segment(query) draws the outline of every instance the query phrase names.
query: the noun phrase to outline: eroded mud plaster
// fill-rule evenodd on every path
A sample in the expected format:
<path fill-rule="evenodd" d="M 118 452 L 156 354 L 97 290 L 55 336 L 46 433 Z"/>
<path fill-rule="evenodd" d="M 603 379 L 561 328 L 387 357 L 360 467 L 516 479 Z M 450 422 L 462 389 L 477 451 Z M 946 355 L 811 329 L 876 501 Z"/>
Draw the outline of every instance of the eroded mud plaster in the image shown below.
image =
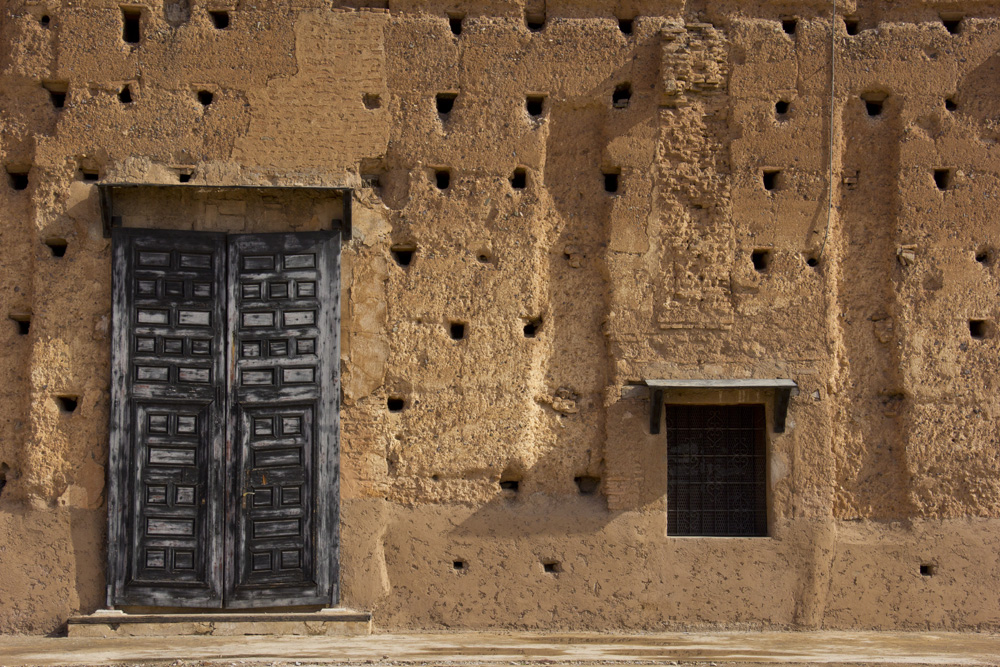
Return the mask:
<path fill-rule="evenodd" d="M 372 611 L 384 628 L 487 627 L 638 629 L 696 626 L 758 627 L 993 628 L 999 626 L 1000 406 L 996 397 L 1000 162 L 998 158 L 1000 14 L 992 3 L 839 2 L 835 21 L 836 81 L 831 94 L 830 4 L 656 1 L 390 2 L 388 8 L 301 2 L 201 2 L 128 3 L 139 15 L 135 44 L 117 2 L 7 2 L 0 33 L 0 358 L 0 632 L 48 632 L 104 603 L 111 248 L 103 238 L 95 182 L 346 186 L 355 188 L 354 239 L 343 248 L 342 603 Z M 648 394 L 627 387 L 642 378 L 684 378 L 793 378 L 799 385 L 784 434 L 768 433 L 768 537 L 751 540 L 666 537 L 666 444 L 648 431 Z M 772 403 L 770 393 L 687 394 L 673 401 Z M 240 231 L 239 204 L 215 209 L 212 226 Z"/>

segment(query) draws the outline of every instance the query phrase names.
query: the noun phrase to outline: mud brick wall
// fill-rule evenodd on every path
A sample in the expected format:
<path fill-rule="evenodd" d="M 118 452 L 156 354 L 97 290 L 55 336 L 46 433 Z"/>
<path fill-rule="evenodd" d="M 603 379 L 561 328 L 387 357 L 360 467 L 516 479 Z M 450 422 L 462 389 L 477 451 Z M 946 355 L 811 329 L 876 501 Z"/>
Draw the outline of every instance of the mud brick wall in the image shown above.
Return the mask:
<path fill-rule="evenodd" d="M 354 238 L 343 247 L 341 576 L 344 605 L 372 611 L 381 628 L 496 628 L 636 630 L 690 627 L 997 628 L 1000 624 L 1000 441 L 998 390 L 1000 294 L 1000 11 L 993 2 L 844 2 L 823 2 L 685 2 L 662 0 L 452 0 L 334 3 L 173 0 L 127 3 L 0 0 L 0 492 L 0 631 L 44 633 L 104 605 L 110 354 L 110 243 L 102 236 L 96 182 L 336 186 L 354 188 Z M 797 381 L 785 432 L 767 435 L 768 538 L 667 538 L 665 435 L 649 435 L 649 394 L 633 384 L 649 378 L 779 378 Z M 771 391 L 670 394 L 673 402 L 774 404 Z M 240 231 L 240 202 L 220 202 L 202 227 Z"/>

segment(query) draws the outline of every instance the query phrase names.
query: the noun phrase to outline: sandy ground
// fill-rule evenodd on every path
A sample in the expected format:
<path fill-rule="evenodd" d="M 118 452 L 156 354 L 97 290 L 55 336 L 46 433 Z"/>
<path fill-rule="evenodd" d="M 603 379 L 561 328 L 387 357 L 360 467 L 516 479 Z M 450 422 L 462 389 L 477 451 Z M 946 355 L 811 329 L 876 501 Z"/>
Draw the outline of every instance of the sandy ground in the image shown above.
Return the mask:
<path fill-rule="evenodd" d="M 821 664 L 882 665 L 1000 665 L 1000 634 L 950 633 L 793 632 L 789 633 L 694 632 L 633 635 L 580 634 L 502 634 L 468 633 L 380 634 L 362 637 L 251 636 L 247 637 L 165 637 L 94 639 L 0 637 L 0 666 L 9 667 L 33 665 L 169 665 L 177 667 L 200 665 L 294 665 L 298 667 L 320 664 L 355 665 L 513 665 L 718 664 L 733 665 L 771 663 L 791 665 Z"/>

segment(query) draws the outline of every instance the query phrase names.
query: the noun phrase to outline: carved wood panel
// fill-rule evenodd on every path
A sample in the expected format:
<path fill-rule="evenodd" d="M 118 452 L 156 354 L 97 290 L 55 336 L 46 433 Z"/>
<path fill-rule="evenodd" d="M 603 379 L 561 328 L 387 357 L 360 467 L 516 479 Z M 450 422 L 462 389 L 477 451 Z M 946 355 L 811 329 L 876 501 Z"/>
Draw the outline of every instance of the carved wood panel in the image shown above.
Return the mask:
<path fill-rule="evenodd" d="M 337 541 L 330 539 L 337 512 L 329 490 L 336 488 L 336 457 L 328 445 L 337 431 L 339 357 L 335 338 L 339 329 L 339 290 L 335 276 L 339 275 L 339 244 L 329 234 L 267 234 L 232 236 L 229 250 L 231 358 L 234 380 L 230 387 L 231 429 L 234 438 L 230 475 L 233 490 L 229 521 L 236 576 L 230 579 L 227 595 L 232 605 L 250 605 L 267 600 L 274 604 L 328 600 Z"/>
<path fill-rule="evenodd" d="M 226 423 L 224 350 L 226 245 L 224 235 L 159 233 L 123 229 L 114 231 L 114 337 L 111 440 L 111 478 L 109 554 L 114 590 L 113 603 L 213 607 L 223 602 L 223 505 L 222 454 Z"/>

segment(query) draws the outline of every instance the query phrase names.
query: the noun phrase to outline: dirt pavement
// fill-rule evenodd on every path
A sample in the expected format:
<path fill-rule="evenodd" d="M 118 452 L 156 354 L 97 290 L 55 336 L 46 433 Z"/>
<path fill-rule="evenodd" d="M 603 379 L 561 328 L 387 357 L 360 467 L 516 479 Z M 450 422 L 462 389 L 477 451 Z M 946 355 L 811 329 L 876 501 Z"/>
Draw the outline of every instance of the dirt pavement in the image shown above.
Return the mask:
<path fill-rule="evenodd" d="M 1000 634 L 926 632 L 914 633 L 832 632 L 697 632 L 632 635 L 579 634 L 467 633 L 376 634 L 362 637 L 251 636 L 247 637 L 143 637 L 100 639 L 0 637 L 0 666 L 9 667 L 32 665 L 172 665 L 176 667 L 200 665 L 294 665 L 298 667 L 320 664 L 357 665 L 486 665 L 529 664 L 556 665 L 675 664 L 698 663 L 733 665 L 775 662 L 783 664 L 973 665 L 1000 665 Z"/>

